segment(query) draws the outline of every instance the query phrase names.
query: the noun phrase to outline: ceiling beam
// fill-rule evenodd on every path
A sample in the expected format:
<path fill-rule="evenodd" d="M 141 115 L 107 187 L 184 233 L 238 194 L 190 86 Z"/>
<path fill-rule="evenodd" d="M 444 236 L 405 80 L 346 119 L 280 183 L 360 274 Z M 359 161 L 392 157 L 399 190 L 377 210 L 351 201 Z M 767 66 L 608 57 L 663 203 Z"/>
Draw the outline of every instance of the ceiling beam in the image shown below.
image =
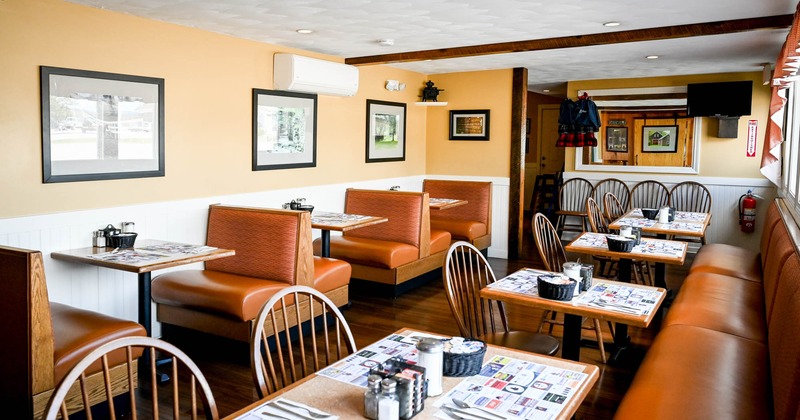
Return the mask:
<path fill-rule="evenodd" d="M 791 27 L 794 15 L 783 15 L 671 26 L 591 34 L 479 45 L 377 55 L 347 58 L 344 63 L 352 65 L 368 65 L 466 57 L 496 54 L 524 52 L 625 43 L 727 34 L 766 29 L 779 29 Z"/>

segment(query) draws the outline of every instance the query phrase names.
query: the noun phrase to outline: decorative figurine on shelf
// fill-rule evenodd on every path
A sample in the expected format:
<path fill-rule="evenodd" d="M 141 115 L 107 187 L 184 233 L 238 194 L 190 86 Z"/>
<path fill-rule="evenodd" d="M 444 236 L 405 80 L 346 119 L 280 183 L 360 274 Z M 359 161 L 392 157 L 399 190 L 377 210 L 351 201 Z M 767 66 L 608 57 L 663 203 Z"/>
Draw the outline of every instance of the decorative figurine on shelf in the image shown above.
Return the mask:
<path fill-rule="evenodd" d="M 426 102 L 429 100 L 437 103 L 437 97 L 440 92 L 444 91 L 444 89 L 440 89 L 434 86 L 433 82 L 429 80 L 426 84 L 426 88 L 423 88 L 422 95 L 422 102 Z"/>

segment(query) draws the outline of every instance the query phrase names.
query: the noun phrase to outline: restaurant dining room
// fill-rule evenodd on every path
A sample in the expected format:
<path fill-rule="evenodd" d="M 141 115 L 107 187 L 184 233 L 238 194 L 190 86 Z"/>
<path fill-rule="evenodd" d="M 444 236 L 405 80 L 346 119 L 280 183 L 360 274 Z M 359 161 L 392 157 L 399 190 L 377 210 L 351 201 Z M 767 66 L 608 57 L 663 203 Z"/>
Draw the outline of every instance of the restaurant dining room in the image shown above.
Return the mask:
<path fill-rule="evenodd" d="M 362 1 L 130 0 L 0 0 L 2 73 L 0 103 L 0 328 L 10 339 L 0 352 L 0 398 L 9 419 L 207 418 L 236 420 L 413 419 L 497 420 L 614 419 L 800 419 L 800 253 L 800 132 L 797 82 L 800 59 L 800 3 L 717 0 L 654 5 L 635 0 L 538 4 L 504 0 L 487 3 L 366 0 Z"/>

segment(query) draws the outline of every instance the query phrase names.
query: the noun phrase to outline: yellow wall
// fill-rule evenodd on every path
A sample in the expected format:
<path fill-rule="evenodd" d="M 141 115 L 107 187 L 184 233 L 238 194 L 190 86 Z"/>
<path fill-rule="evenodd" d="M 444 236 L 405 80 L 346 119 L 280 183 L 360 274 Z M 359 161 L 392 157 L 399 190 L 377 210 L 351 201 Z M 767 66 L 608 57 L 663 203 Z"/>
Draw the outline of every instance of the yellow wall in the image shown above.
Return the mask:
<path fill-rule="evenodd" d="M 764 136 L 768 115 L 770 91 L 768 86 L 762 86 L 762 72 L 734 73 L 648 78 L 578 81 L 568 82 L 568 96 L 575 98 L 579 90 L 586 90 L 591 94 L 592 89 L 600 89 L 669 86 L 685 85 L 691 83 L 720 82 L 742 80 L 753 80 L 752 116 L 743 116 L 739 119 L 738 138 L 734 139 L 716 137 L 718 125 L 717 120 L 712 118 L 702 118 L 702 130 L 700 138 L 700 176 L 747 178 L 763 178 L 759 171 Z M 756 157 L 746 157 L 747 124 L 750 119 L 758 120 L 758 129 L 756 142 L 757 148 Z M 568 149 L 565 157 L 567 171 L 574 171 L 574 149 Z"/>
<path fill-rule="evenodd" d="M 439 100 L 449 102 L 447 107 L 428 107 L 427 126 L 427 173 L 436 174 L 509 177 L 510 167 L 512 83 L 513 69 L 491 71 L 438 74 L 429 76 L 436 86 L 446 90 L 439 95 Z M 490 141 L 449 141 L 449 110 L 471 110 L 473 109 L 490 109 Z"/>
<path fill-rule="evenodd" d="M 426 108 L 413 106 L 426 77 L 421 74 L 384 66 L 360 67 L 360 92 L 352 98 L 319 96 L 318 111 L 317 167 L 274 171 L 251 171 L 251 97 L 253 88 L 272 89 L 272 57 L 275 52 L 299 52 L 270 45 L 54 0 L 0 0 L 0 70 L 0 151 L 0 218 L 190 198 L 424 174 L 426 162 Z M 39 79 L 39 65 L 165 78 L 166 177 L 50 184 L 42 184 Z M 365 142 L 366 98 L 407 103 L 407 146 L 405 162 L 365 164 Z M 402 79 L 410 88 L 400 92 L 389 92 L 383 88 L 386 79 Z M 509 121 L 500 110 L 500 121 Z"/>

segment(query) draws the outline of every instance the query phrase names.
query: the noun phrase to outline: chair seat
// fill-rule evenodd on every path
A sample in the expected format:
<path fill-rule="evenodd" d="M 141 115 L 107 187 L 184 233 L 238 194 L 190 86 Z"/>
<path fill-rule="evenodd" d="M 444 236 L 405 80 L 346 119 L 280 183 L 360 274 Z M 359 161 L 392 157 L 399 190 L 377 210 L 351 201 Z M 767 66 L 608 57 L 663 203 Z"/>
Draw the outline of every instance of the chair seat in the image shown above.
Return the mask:
<path fill-rule="evenodd" d="M 67 373 L 74 366 L 89 353 L 99 347 L 118 338 L 134 336 L 147 336 L 146 331 L 143 326 L 135 322 L 115 318 L 102 314 L 57 303 L 50 302 L 51 314 L 53 325 L 54 347 L 54 378 L 57 384 Z M 115 366 L 125 362 L 128 357 L 122 352 L 109 353 L 109 366 Z M 98 362 L 87 371 L 91 373 L 101 370 Z M 134 357 L 141 355 L 140 350 Z"/>
<path fill-rule="evenodd" d="M 470 241 L 470 242 L 479 237 L 487 234 L 487 224 L 478 221 L 441 218 L 436 218 L 432 216 L 431 219 L 431 223 L 432 235 L 434 229 L 446 231 L 450 233 L 453 240 L 459 240 Z"/>
<path fill-rule="evenodd" d="M 720 244 L 716 243 L 703 246 L 696 256 L 690 268 L 690 273 L 701 272 L 719 274 L 743 279 L 760 283 L 763 275 L 761 265 L 761 254 L 744 248 L 726 244 Z"/>
<path fill-rule="evenodd" d="M 558 351 L 560 344 L 558 340 L 549 335 L 524 331 L 512 331 L 505 333 L 491 333 L 480 337 L 480 339 L 490 344 L 546 355 L 553 355 Z"/>
<path fill-rule="evenodd" d="M 344 261 L 331 258 L 325 258 L 314 256 L 314 267 L 315 271 L 313 287 L 320 292 L 325 293 L 335 289 L 349 284 L 352 271 L 351 265 Z"/>
<path fill-rule="evenodd" d="M 152 280 L 152 298 L 156 303 L 170 306 L 190 308 L 225 315 L 241 321 L 248 321 L 254 319 L 265 302 L 277 292 L 290 285 L 283 282 L 262 279 L 208 270 L 180 270 L 159 275 Z"/>

